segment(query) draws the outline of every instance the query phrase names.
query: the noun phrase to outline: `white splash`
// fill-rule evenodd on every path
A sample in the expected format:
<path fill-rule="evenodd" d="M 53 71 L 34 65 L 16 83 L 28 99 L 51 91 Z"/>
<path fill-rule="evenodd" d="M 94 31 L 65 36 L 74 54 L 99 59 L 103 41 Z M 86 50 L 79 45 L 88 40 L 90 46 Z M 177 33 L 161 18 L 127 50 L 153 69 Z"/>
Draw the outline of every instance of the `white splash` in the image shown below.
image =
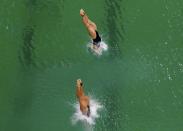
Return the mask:
<path fill-rule="evenodd" d="M 98 101 L 91 98 L 90 99 L 90 115 L 89 117 L 85 115 L 84 116 L 80 110 L 80 106 L 78 102 L 74 104 L 75 112 L 72 117 L 71 120 L 72 120 L 72 124 L 75 124 L 80 121 L 80 122 L 87 123 L 90 125 L 95 125 L 95 121 L 97 117 L 98 119 L 100 116 L 98 113 L 99 110 L 103 108 L 103 107 Z"/>
<path fill-rule="evenodd" d="M 87 47 L 96 55 L 102 55 L 103 52 L 108 50 L 108 45 L 103 41 L 100 42 L 100 47 L 96 48 L 93 47 L 93 43 L 91 43 L 91 42 L 87 44 Z"/>

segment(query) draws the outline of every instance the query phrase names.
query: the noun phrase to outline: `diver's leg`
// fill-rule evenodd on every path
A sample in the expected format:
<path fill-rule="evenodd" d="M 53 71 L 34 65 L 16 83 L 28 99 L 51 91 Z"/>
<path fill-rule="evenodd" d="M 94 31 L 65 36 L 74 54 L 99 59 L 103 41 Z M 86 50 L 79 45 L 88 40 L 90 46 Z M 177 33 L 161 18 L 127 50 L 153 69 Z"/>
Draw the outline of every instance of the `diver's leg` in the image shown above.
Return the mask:
<path fill-rule="evenodd" d="M 95 23 L 90 20 L 89 21 L 90 26 L 91 26 L 95 29 L 93 30 L 97 30 L 97 27 Z"/>
<path fill-rule="evenodd" d="M 89 33 L 89 34 L 93 40 L 94 39 L 96 38 L 96 33 L 95 28 L 92 28 L 94 27 L 90 25 L 90 27 L 89 25 L 87 29 Z"/>

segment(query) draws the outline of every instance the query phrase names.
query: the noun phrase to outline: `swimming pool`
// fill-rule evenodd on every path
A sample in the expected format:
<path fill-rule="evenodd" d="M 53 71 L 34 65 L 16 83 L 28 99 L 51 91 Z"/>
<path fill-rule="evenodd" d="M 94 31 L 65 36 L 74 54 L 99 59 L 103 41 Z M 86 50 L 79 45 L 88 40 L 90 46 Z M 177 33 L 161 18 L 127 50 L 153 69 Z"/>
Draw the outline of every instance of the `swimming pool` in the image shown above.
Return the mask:
<path fill-rule="evenodd" d="M 86 125 L 80 122 L 72 126 L 71 118 L 74 112 L 73 104 L 76 102 L 75 93 L 75 83 L 76 79 L 81 78 L 84 82 L 86 93 L 91 95 L 103 104 L 104 108 L 101 111 L 95 125 L 91 130 L 102 131 L 173 131 L 178 131 L 183 130 L 182 122 L 183 94 L 183 44 L 183 23 L 183 1 L 159 0 L 149 1 L 143 0 L 137 1 L 127 0 L 94 0 L 90 1 L 84 0 L 73 1 L 65 0 L 18 0 L 14 1 L 8 0 L 2 0 L 0 6 L 0 95 L 0 131 L 70 131 L 74 130 L 77 131 L 86 130 Z M 108 45 L 109 49 L 98 58 L 87 50 L 87 43 L 90 42 L 86 29 L 83 27 L 79 13 L 79 8 L 84 8 L 90 17 L 97 25 L 102 38 Z"/>

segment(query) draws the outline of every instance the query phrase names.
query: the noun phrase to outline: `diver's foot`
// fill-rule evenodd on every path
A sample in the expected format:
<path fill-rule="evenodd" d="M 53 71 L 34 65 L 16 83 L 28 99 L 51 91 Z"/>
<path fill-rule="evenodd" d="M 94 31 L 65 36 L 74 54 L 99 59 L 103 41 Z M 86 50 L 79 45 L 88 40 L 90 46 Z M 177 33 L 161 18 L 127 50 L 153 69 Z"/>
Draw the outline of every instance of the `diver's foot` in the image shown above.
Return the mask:
<path fill-rule="evenodd" d="M 80 9 L 80 15 L 83 17 L 85 15 L 85 11 L 82 9 Z"/>

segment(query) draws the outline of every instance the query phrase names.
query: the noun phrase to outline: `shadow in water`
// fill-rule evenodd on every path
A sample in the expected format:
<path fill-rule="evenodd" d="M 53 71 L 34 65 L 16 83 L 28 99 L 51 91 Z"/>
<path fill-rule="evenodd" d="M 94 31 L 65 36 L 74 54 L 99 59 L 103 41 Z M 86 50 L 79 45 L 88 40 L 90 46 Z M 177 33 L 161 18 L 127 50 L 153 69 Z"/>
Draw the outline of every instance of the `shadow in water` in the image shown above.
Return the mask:
<path fill-rule="evenodd" d="M 111 54 L 110 52 L 111 57 L 121 57 L 120 43 L 118 42 L 123 42 L 124 38 L 123 35 L 124 33 L 123 24 L 124 23 L 120 22 L 122 18 L 122 14 L 121 7 L 122 0 L 105 0 L 106 6 L 106 11 L 107 13 L 106 18 L 107 16 L 106 20 L 107 28 L 109 29 L 107 29 L 109 33 L 107 34 L 109 35 L 108 40 L 109 38 L 108 42 L 111 47 L 110 46 L 111 50 L 110 48 Z"/>
<path fill-rule="evenodd" d="M 51 62 L 46 60 L 47 56 L 43 57 L 39 57 L 39 61 L 36 61 L 36 54 L 40 54 L 36 51 L 36 46 L 38 49 L 38 45 L 41 52 L 44 48 L 41 47 L 42 43 L 35 43 L 35 37 L 37 40 L 38 36 L 43 42 L 45 38 L 49 40 L 54 38 L 51 38 L 56 35 L 53 35 L 49 37 L 49 33 L 45 33 L 50 31 L 49 30 L 49 29 L 53 29 L 53 31 L 57 32 L 59 28 L 57 27 L 62 28 L 63 19 L 63 14 L 64 4 L 65 0 L 55 1 L 46 0 L 42 1 L 36 0 L 26 0 L 25 2 L 25 6 L 27 14 L 27 22 L 22 32 L 23 39 L 23 43 L 21 47 L 19 55 L 19 58 L 21 65 L 25 68 L 35 67 L 43 70 L 44 66 L 48 66 L 52 61 Z M 40 31 L 41 30 L 41 34 L 38 34 Z M 46 47 L 49 48 L 49 45 Z"/>
<path fill-rule="evenodd" d="M 21 64 L 20 68 L 19 72 L 20 71 L 19 75 L 20 75 L 19 81 L 17 81 L 17 85 L 16 90 L 13 97 L 13 117 L 10 121 L 16 125 L 19 125 L 15 128 L 17 128 L 21 130 L 21 121 L 24 120 L 25 117 L 29 116 L 31 108 L 32 108 L 33 94 L 34 86 L 33 88 L 33 83 L 35 83 L 35 74 L 31 67 L 34 65 L 34 58 L 33 56 L 34 52 L 34 48 L 33 41 L 34 31 L 32 27 L 28 27 L 28 25 L 23 31 L 23 41 L 20 53 L 19 54 L 19 60 Z M 7 127 L 11 129 L 13 127 Z M 18 119 L 18 120 L 15 119 L 19 118 Z"/>
<path fill-rule="evenodd" d="M 20 74 L 23 76 L 20 76 L 20 82 L 18 86 L 19 88 L 16 90 L 18 95 L 15 96 L 14 101 L 14 109 L 15 115 L 22 116 L 26 115 L 31 108 L 32 104 L 32 100 L 34 96 L 33 92 L 36 85 L 35 84 L 37 71 L 43 68 L 44 67 L 38 67 L 38 63 L 39 65 L 40 61 L 36 61 L 35 49 L 36 49 L 35 36 L 36 29 L 38 29 L 34 27 L 38 26 L 40 26 L 36 24 L 37 19 L 35 18 L 37 12 L 45 11 L 49 12 L 56 11 L 53 13 L 58 15 L 54 16 L 56 15 L 51 16 L 57 18 L 59 16 L 62 18 L 57 20 L 62 20 L 63 11 L 59 11 L 64 9 L 64 1 L 66 0 L 61 0 L 61 8 L 55 1 L 51 1 L 47 0 L 46 1 L 32 0 L 26 0 L 24 4 L 25 4 L 25 8 L 27 13 L 27 22 L 22 31 L 22 43 L 20 47 L 19 58 L 20 66 Z M 42 9 L 45 8 L 45 10 Z M 44 20 L 41 21 L 44 22 Z"/>
<path fill-rule="evenodd" d="M 36 3 L 36 0 L 27 0 L 25 4 L 25 8 L 27 9 L 27 13 L 28 17 L 27 21 L 27 25 L 23 28 L 22 33 L 22 43 L 20 49 L 19 56 L 20 65 L 21 63 L 20 70 L 20 74 L 19 72 L 20 78 L 18 83 L 17 81 L 17 87 L 14 98 L 14 108 L 13 106 L 14 114 L 14 118 L 21 118 L 23 119 L 27 115 L 29 114 L 31 109 L 33 96 L 32 91 L 33 93 L 33 84 L 35 81 L 35 72 L 31 70 L 33 69 L 31 67 L 35 65 L 34 58 L 35 55 L 34 54 L 35 47 L 34 46 L 34 37 L 35 31 L 33 27 L 32 20 L 32 12 L 35 7 Z M 15 121 L 16 124 L 20 124 L 20 123 L 21 119 L 20 120 L 20 121 Z"/>
<path fill-rule="evenodd" d="M 34 65 L 34 49 L 35 49 L 33 44 L 35 43 L 33 43 L 34 29 L 31 27 L 27 26 L 23 31 L 23 44 L 20 56 L 18 57 L 20 57 L 20 61 L 23 66 L 24 67 L 28 67 L 32 65 Z"/>
<path fill-rule="evenodd" d="M 28 17 L 27 26 L 25 26 L 24 30 L 23 28 L 22 36 L 23 42 L 20 53 L 19 58 L 21 64 L 24 68 L 29 67 L 34 65 L 34 49 L 35 51 L 33 36 L 34 38 L 34 31 L 35 33 L 32 22 L 33 16 L 33 12 L 35 9 L 37 0 L 28 0 L 26 1 L 25 2 L 25 6 L 27 9 L 27 13 Z"/>

